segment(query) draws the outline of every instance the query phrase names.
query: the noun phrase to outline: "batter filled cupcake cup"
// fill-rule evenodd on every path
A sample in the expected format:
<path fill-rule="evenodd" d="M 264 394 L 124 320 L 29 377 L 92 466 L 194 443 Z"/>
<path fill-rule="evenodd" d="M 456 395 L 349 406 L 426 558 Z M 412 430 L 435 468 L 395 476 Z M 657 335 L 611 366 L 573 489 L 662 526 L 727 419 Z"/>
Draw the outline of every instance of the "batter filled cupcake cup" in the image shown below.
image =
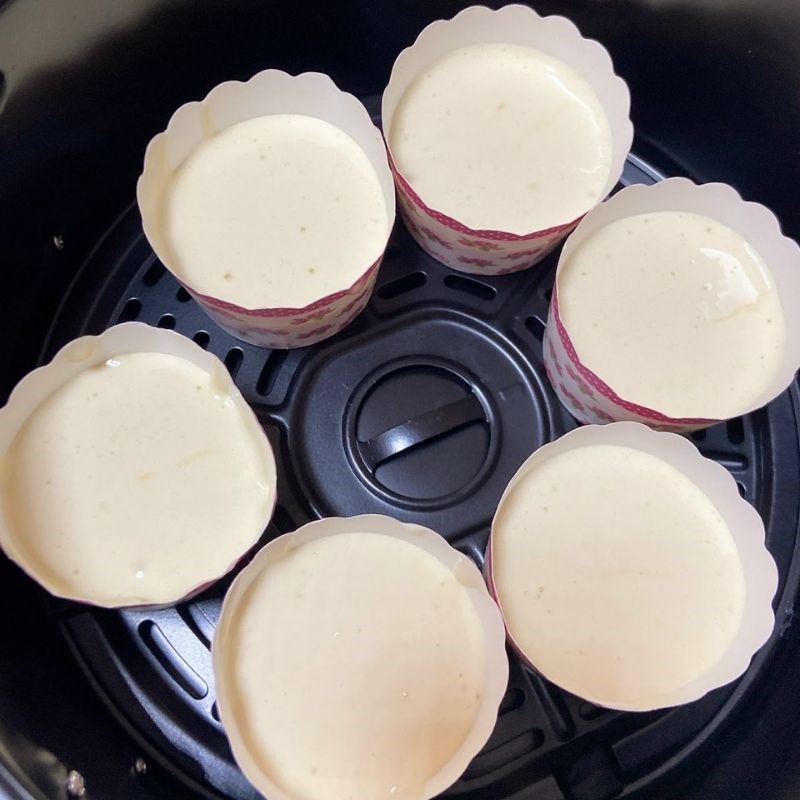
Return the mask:
<path fill-rule="evenodd" d="M 747 413 L 770 402 L 790 384 L 800 363 L 800 321 L 792 311 L 800 305 L 800 247 L 782 234 L 775 216 L 762 205 L 743 201 L 733 188 L 722 184 L 697 185 L 685 178 L 672 178 L 651 186 L 630 186 L 588 214 L 567 241 L 560 257 L 544 340 L 544 362 L 552 384 L 561 401 L 579 421 L 593 423 L 629 420 L 684 433 Z"/>
<path fill-rule="evenodd" d="M 328 76 L 313 72 L 294 76 L 275 70 L 262 71 L 245 83 L 233 81 L 216 86 L 203 101 L 180 106 L 165 129 L 149 143 L 136 191 L 145 233 L 157 256 L 217 324 L 237 338 L 263 347 L 282 348 L 307 346 L 340 332 L 367 305 L 395 217 L 395 194 L 383 140 L 362 104 L 354 97 L 339 90 Z"/>
<path fill-rule="evenodd" d="M 274 800 L 396 797 L 405 800 L 424 800 L 438 795 L 457 780 L 491 735 L 508 681 L 503 622 L 476 566 L 431 530 L 374 514 L 349 518 L 331 518 L 309 524 L 266 545 L 236 579 L 225 599 L 212 650 L 218 706 L 236 761 L 257 790 Z"/>
<path fill-rule="evenodd" d="M 742 675 L 775 625 L 771 602 L 777 588 L 778 570 L 764 543 L 764 526 L 758 514 L 739 494 L 733 478 L 723 467 L 701 456 L 692 443 L 679 435 L 654 431 L 634 422 L 582 427 L 539 449 L 525 462 L 508 485 L 493 521 L 485 569 L 490 589 L 501 607 L 511 643 L 530 667 L 564 689 L 601 706 L 630 711 L 646 711 L 690 702 Z"/>
<path fill-rule="evenodd" d="M 403 219 L 415 239 L 430 255 L 448 266 L 469 273 L 493 275 L 517 271 L 537 263 L 574 228 L 580 218 L 611 191 L 621 174 L 634 134 L 629 117 L 630 98 L 626 84 L 614 72 L 609 54 L 598 42 L 583 38 L 572 22 L 561 16 L 542 17 L 526 6 L 510 5 L 495 11 L 482 6 L 469 7 L 450 20 L 433 22 L 396 60 L 382 102 L 382 120 Z"/>
<path fill-rule="evenodd" d="M 257 542 L 269 522 L 276 499 L 276 469 L 271 447 L 258 421 L 232 381 L 222 362 L 180 334 L 136 322 L 111 327 L 99 336 L 84 336 L 65 345 L 49 364 L 33 371 L 20 382 L 0 412 L 0 544 L 9 557 L 54 595 L 99 606 L 112 607 L 172 604 L 199 592 L 229 571 Z"/>

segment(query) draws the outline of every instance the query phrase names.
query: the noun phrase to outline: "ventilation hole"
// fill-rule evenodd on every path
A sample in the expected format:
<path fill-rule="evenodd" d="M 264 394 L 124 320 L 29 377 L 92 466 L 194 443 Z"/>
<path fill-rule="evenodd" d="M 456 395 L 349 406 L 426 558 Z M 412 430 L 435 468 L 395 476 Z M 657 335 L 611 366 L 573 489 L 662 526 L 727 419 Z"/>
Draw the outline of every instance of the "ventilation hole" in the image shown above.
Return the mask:
<path fill-rule="evenodd" d="M 417 271 L 406 275 L 398 279 L 385 284 L 378 289 L 378 296 L 384 299 L 390 299 L 399 296 L 422 286 L 427 282 L 427 274 L 421 271 Z"/>
<path fill-rule="evenodd" d="M 745 455 L 736 452 L 715 450 L 703 449 L 702 453 L 706 457 L 716 461 L 730 471 L 741 472 L 747 468 L 749 460 Z"/>
<path fill-rule="evenodd" d="M 146 286 L 151 287 L 156 285 L 163 276 L 165 272 L 165 269 L 161 263 L 156 260 L 146 271 L 142 279 L 142 283 Z"/>
<path fill-rule="evenodd" d="M 698 430 L 691 433 L 690 436 L 694 441 L 700 442 L 705 440 L 707 435 L 706 430 L 702 429 L 703 430 Z"/>
<path fill-rule="evenodd" d="M 216 700 L 211 707 L 211 714 L 214 720 L 221 722 L 218 707 Z"/>
<path fill-rule="evenodd" d="M 525 326 L 539 341 L 543 340 L 545 329 L 545 324 L 538 317 L 530 316 L 525 319 Z"/>
<path fill-rule="evenodd" d="M 273 515 L 273 522 L 281 534 L 295 531 L 298 527 L 296 523 L 283 505 L 277 505 Z"/>
<path fill-rule="evenodd" d="M 745 498 L 746 497 L 746 493 L 747 491 L 745 486 L 741 481 L 737 481 L 736 484 L 741 497 Z"/>
<path fill-rule="evenodd" d="M 121 312 L 118 318 L 119 323 L 127 322 L 135 320 L 138 316 L 142 308 L 142 304 L 140 300 L 136 298 L 130 298 L 126 303 Z"/>
<path fill-rule="evenodd" d="M 496 289 L 493 287 L 473 279 L 458 275 L 447 275 L 444 280 L 444 284 L 449 288 L 462 292 L 487 301 L 493 300 L 496 295 Z"/>
<path fill-rule="evenodd" d="M 526 695 L 522 689 L 516 688 L 509 688 L 500 704 L 498 714 L 501 715 L 520 708 L 524 703 Z"/>
<path fill-rule="evenodd" d="M 167 313 L 160 318 L 157 323 L 157 327 L 164 329 L 172 330 L 175 328 L 176 322 L 175 317 L 171 314 Z"/>
<path fill-rule="evenodd" d="M 176 292 L 176 300 L 181 303 L 185 303 L 191 301 L 192 297 L 186 289 L 181 285 Z"/>
<path fill-rule="evenodd" d="M 197 606 L 193 605 L 183 605 L 177 608 L 178 614 L 189 629 L 194 635 L 205 647 L 210 649 L 214 628 L 202 612 Z"/>
<path fill-rule="evenodd" d="M 201 331 L 196 332 L 192 338 L 195 343 L 203 349 L 206 350 L 210 341 L 210 335 L 205 331 L 201 330 Z"/>
<path fill-rule="evenodd" d="M 274 350 L 268 357 L 260 374 L 256 386 L 256 391 L 262 396 L 268 396 L 274 387 L 280 368 L 288 356 L 288 351 L 284 350 Z"/>
<path fill-rule="evenodd" d="M 395 243 L 390 243 L 387 248 L 384 256 L 384 260 L 391 260 L 396 258 L 401 252 L 401 248 L 399 244 Z"/>
<path fill-rule="evenodd" d="M 527 745 L 526 750 L 532 750 L 541 747 L 545 740 L 545 736 L 542 730 L 538 728 L 534 728 L 522 735 L 505 743 L 497 748 L 508 752 L 511 747 L 517 752 L 520 753 L 524 751 L 522 746 L 523 742 Z M 511 756 L 510 760 L 515 756 Z"/>
<path fill-rule="evenodd" d="M 158 626 L 150 620 L 145 620 L 138 626 L 139 633 L 147 647 L 160 665 L 181 688 L 194 699 L 199 700 L 207 695 L 208 689 L 207 685 L 182 658 Z"/>
<path fill-rule="evenodd" d="M 230 350 L 226 356 L 224 362 L 229 372 L 232 379 L 235 379 L 243 360 L 244 356 L 243 349 L 236 347 Z"/>
<path fill-rule="evenodd" d="M 741 444 L 744 440 L 744 426 L 742 417 L 738 417 L 730 420 L 727 423 L 727 432 L 729 441 L 734 444 Z"/>
<path fill-rule="evenodd" d="M 546 289 L 544 293 L 544 295 L 545 299 L 549 302 L 551 301 L 553 290 L 551 286 L 550 288 Z"/>
<path fill-rule="evenodd" d="M 583 702 L 579 708 L 579 714 L 581 718 L 587 721 L 592 721 L 601 717 L 608 713 L 608 709 L 603 708 L 587 702 Z"/>

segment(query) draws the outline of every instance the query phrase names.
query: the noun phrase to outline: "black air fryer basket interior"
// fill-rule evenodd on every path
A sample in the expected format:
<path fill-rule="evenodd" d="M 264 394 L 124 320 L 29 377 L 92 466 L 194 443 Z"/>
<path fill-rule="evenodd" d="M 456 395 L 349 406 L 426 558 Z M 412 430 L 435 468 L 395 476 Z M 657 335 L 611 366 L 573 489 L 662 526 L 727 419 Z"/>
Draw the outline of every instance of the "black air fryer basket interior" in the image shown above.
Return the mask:
<path fill-rule="evenodd" d="M 398 221 L 369 307 L 345 332 L 313 348 L 269 352 L 238 342 L 214 326 L 157 261 L 143 236 L 133 194 L 145 144 L 178 105 L 228 78 L 244 79 L 264 67 L 328 72 L 341 87 L 360 96 L 378 121 L 379 97 L 394 58 L 427 22 L 459 11 L 464 2 L 269 2 L 265 0 L 0 0 L 0 383 L 0 401 L 22 375 L 73 337 L 131 318 L 180 331 L 222 358 L 270 435 L 279 463 L 279 504 L 267 537 L 322 516 L 377 512 L 431 526 L 480 564 L 494 507 L 507 480 L 531 451 L 576 425 L 556 400 L 543 372 L 541 342 L 553 278 L 554 256 L 528 272 L 497 278 L 472 277 L 448 270 L 424 255 Z M 793 620 L 800 575 L 798 524 L 800 517 L 800 392 L 796 384 L 764 410 L 692 436 L 703 452 L 731 470 L 743 495 L 760 510 L 780 573 L 776 632 L 741 680 L 683 708 L 639 715 L 604 711 L 563 692 L 514 663 L 494 736 L 447 796 L 469 800 L 609 800 L 616 797 L 751 800 L 800 797 L 800 644 Z M 209 647 L 227 579 L 192 601 L 163 611 L 106 612 L 52 600 L 4 559 L 0 563 L 0 797 L 67 798 L 70 791 L 97 800 L 161 800 L 165 798 L 257 798 L 232 761 L 216 710 Z M 800 6 L 793 0 L 544 0 L 533 4 L 540 13 L 563 13 L 607 46 L 632 91 L 636 140 L 621 183 L 651 183 L 672 174 L 727 182 L 776 211 L 788 236 L 800 237 Z"/>

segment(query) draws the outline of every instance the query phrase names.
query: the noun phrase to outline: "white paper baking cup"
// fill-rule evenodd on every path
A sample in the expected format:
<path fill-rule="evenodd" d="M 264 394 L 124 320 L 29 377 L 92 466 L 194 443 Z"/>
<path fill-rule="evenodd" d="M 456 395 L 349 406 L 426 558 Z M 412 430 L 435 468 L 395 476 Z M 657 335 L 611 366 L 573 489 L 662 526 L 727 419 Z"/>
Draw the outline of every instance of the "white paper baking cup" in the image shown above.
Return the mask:
<path fill-rule="evenodd" d="M 498 230 L 476 230 L 437 210 L 429 207 L 400 172 L 391 156 L 390 133 L 394 114 L 404 93 L 417 77 L 450 52 L 471 45 L 489 43 L 515 44 L 533 48 L 556 58 L 574 68 L 591 86 L 605 111 L 612 133 L 612 153 L 609 176 L 599 201 L 613 189 L 621 175 L 632 141 L 633 128 L 629 118 L 630 96 L 626 83 L 614 73 L 612 61 L 606 49 L 596 41 L 583 38 L 573 22 L 561 16 L 542 17 L 524 5 L 509 5 L 495 11 L 483 6 L 471 6 L 447 21 L 437 21 L 424 28 L 412 46 L 402 51 L 396 60 L 382 100 L 382 122 L 398 193 L 400 210 L 408 229 L 423 249 L 443 264 L 467 273 L 495 275 L 513 272 L 532 266 L 543 258 L 575 227 L 579 219 L 565 220 L 557 226 L 520 235 Z"/>
<path fill-rule="evenodd" d="M 76 375 L 119 355 L 135 353 L 161 353 L 184 359 L 209 373 L 224 394 L 239 407 L 254 442 L 258 444 L 269 480 L 270 501 L 259 524 L 252 532 L 252 540 L 244 551 L 214 574 L 197 574 L 172 597 L 121 599 L 114 603 L 98 597 L 88 581 L 78 594 L 66 591 L 53 576 L 44 572 L 18 543 L 24 531 L 16 530 L 7 518 L 0 495 L 0 545 L 7 555 L 29 575 L 55 596 L 103 607 L 160 606 L 174 603 L 199 593 L 225 575 L 258 541 L 271 518 L 276 500 L 276 468 L 271 446 L 256 417 L 233 382 L 223 362 L 177 332 L 156 328 L 136 321 L 113 326 L 97 336 L 84 336 L 70 342 L 57 352 L 50 363 L 36 369 L 23 378 L 12 392 L 7 403 L 0 411 L 0 466 L 4 460 L 17 434 L 29 418 L 52 394 Z M 157 554 L 160 560 L 171 559 L 182 564 L 190 554 L 186 551 L 173 552 L 163 549 Z"/>
<path fill-rule="evenodd" d="M 307 524 L 296 531 L 277 538 L 261 549 L 250 564 L 239 574 L 226 595 L 212 646 L 212 654 L 219 713 L 237 763 L 253 785 L 271 800 L 297 800 L 273 780 L 268 764 L 259 762 L 236 715 L 236 690 L 230 643 L 236 632 L 240 609 L 246 601 L 249 587 L 273 563 L 297 547 L 322 538 L 353 532 L 366 532 L 398 539 L 416 546 L 441 562 L 458 580 L 467 592 L 484 632 L 486 669 L 483 697 L 472 729 L 458 750 L 439 772 L 429 779 L 417 800 L 426 800 L 439 794 L 455 782 L 487 741 L 495 726 L 500 703 L 507 688 L 508 670 L 503 622 L 497 607 L 488 592 L 480 572 L 471 560 L 450 546 L 439 534 L 421 526 L 403 523 L 383 515 L 364 515 L 350 518 L 329 518 Z"/>
<path fill-rule="evenodd" d="M 779 584 L 777 566 L 766 548 L 764 525 L 757 511 L 740 496 L 734 480 L 725 468 L 703 456 L 689 440 L 677 434 L 654 431 L 643 425 L 631 422 L 620 422 L 606 425 L 592 425 L 578 428 L 539 449 L 524 462 L 509 483 L 499 503 L 488 544 L 484 571 L 490 591 L 502 609 L 492 563 L 492 547 L 499 547 L 500 519 L 504 504 L 517 485 L 535 468 L 556 455 L 579 448 L 598 445 L 611 445 L 632 448 L 654 456 L 675 468 L 702 490 L 723 518 L 735 543 L 743 573 L 745 592 L 744 607 L 738 631 L 725 652 L 713 666 L 693 681 L 666 695 L 644 698 L 640 704 L 624 705 L 606 697 L 584 697 L 596 705 L 628 711 L 646 711 L 688 703 L 740 677 L 748 667 L 752 657 L 770 637 L 775 621 L 771 603 Z M 521 649 L 509 629 L 508 640 L 526 664 L 536 672 L 538 667 Z M 559 685 L 559 675 L 543 674 L 549 680 Z"/>
<path fill-rule="evenodd" d="M 786 325 L 786 343 L 782 361 L 772 380 L 752 403 L 739 409 L 732 417 L 748 413 L 768 403 L 786 389 L 800 366 L 800 316 L 793 312 L 800 307 L 800 247 L 792 240 L 782 235 L 778 221 L 772 212 L 762 205 L 744 201 L 732 187 L 719 183 L 697 185 L 686 178 L 671 178 L 650 186 L 636 185 L 625 188 L 589 213 L 567 240 L 560 256 L 544 339 L 544 361 L 548 376 L 561 401 L 575 418 L 584 423 L 600 423 L 625 420 L 636 421 L 661 429 L 686 432 L 714 425 L 722 420 L 703 417 L 671 417 L 657 409 L 645 407 L 620 396 L 613 387 L 581 361 L 559 312 L 559 276 L 571 253 L 597 230 L 617 220 L 642 213 L 666 211 L 692 212 L 712 218 L 742 235 L 762 257 L 772 276 L 784 313 Z"/>
<path fill-rule="evenodd" d="M 350 136 L 366 154 L 380 182 L 387 212 L 387 242 L 395 217 L 395 192 L 382 138 L 363 105 L 352 95 L 340 91 L 328 76 L 320 73 L 305 73 L 295 76 L 276 70 L 264 70 L 246 82 L 230 81 L 218 85 L 201 101 L 187 103 L 176 110 L 164 131 L 155 136 L 147 146 L 143 170 L 137 184 L 137 199 L 147 239 L 160 260 L 219 326 L 243 341 L 270 348 L 289 348 L 310 345 L 338 333 L 352 321 L 365 306 L 372 292 L 383 252 L 373 264 L 363 264 L 363 273 L 356 281 L 303 307 L 246 308 L 218 297 L 203 294 L 187 283 L 172 264 L 161 222 L 162 197 L 175 172 L 203 141 L 234 125 L 257 117 L 282 114 L 306 115 L 326 121 Z M 264 260 L 271 258 L 267 251 Z"/>

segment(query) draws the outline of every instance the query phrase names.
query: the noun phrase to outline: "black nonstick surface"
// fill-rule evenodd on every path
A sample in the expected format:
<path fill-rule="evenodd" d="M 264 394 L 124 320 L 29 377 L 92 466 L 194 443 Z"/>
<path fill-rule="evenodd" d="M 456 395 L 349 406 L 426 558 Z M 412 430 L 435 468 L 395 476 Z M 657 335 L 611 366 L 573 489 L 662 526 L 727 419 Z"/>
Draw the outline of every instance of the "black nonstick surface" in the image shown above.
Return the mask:
<path fill-rule="evenodd" d="M 378 512 L 432 527 L 481 565 L 491 518 L 505 485 L 528 454 L 577 424 L 559 404 L 545 377 L 540 349 L 557 255 L 529 271 L 492 279 L 460 274 L 438 264 L 419 248 L 398 220 L 370 305 L 344 333 L 316 346 L 292 351 L 270 351 L 243 344 L 216 327 L 156 259 L 142 233 L 137 209 L 133 205 L 109 229 L 71 287 L 51 328 L 45 359 L 68 340 L 121 321 L 136 320 L 182 332 L 222 359 L 271 438 L 279 467 L 278 507 L 263 542 L 316 518 Z M 511 680 L 493 737 L 448 795 L 465 799 L 594 800 L 629 796 L 669 770 L 722 725 L 770 661 L 771 646 L 765 647 L 744 679 L 688 706 L 665 712 L 634 715 L 605 711 L 566 694 L 512 660 Z M 197 599 L 166 610 L 106 612 L 60 603 L 56 611 L 73 652 L 93 685 L 150 759 L 155 759 L 203 797 L 257 798 L 233 762 L 217 714 L 209 648 L 228 578 Z M 796 440 L 781 434 L 794 428 L 798 397 L 796 385 L 763 411 L 693 435 L 702 451 L 731 470 L 743 495 L 757 506 L 767 526 L 769 546 L 780 567 L 779 615 L 790 607 L 797 587 L 800 560 L 795 560 L 797 504 L 776 503 L 800 483 L 800 455 Z M 622 183 L 653 182 L 678 169 L 665 158 L 644 160 L 634 154 L 627 163 Z M 374 112 L 380 99 L 372 97 L 366 102 Z"/>
<path fill-rule="evenodd" d="M 520 275 L 482 280 L 446 270 L 423 254 L 398 222 L 371 305 L 346 332 L 317 347 L 285 354 L 243 346 L 214 327 L 152 258 L 131 201 L 144 145 L 177 105 L 230 78 L 245 79 L 263 67 L 328 71 L 342 87 L 367 98 L 373 112 L 395 55 L 433 18 L 452 16 L 465 0 L 370 0 L 346 2 L 259 0 L 181 0 L 0 0 L 0 398 L 29 369 L 70 338 L 130 318 L 177 329 L 222 357 L 270 434 L 281 466 L 280 502 L 266 539 L 317 516 L 377 511 L 432 526 L 479 562 L 493 508 L 505 482 L 531 450 L 575 425 L 550 390 L 541 365 L 541 339 L 555 259 Z M 797 384 L 764 410 L 705 432 L 696 444 L 731 470 L 744 494 L 764 516 L 770 548 L 780 567 L 776 632 L 742 680 L 684 708 L 640 716 L 601 711 L 567 695 L 515 665 L 496 731 L 487 747 L 448 796 L 484 800 L 609 800 L 616 797 L 673 800 L 794 800 L 800 795 L 800 631 L 796 623 L 800 457 Z M 172 800 L 255 796 L 234 767 L 216 715 L 208 646 L 227 580 L 191 603 L 158 613 L 93 611 L 53 601 L 0 557 L 0 797 L 67 800 L 69 790 L 93 800 Z M 570 15 L 585 33 L 605 43 L 632 90 L 637 141 L 623 181 L 650 181 L 672 174 L 732 182 L 746 197 L 773 207 L 790 236 L 800 237 L 800 50 L 800 4 L 786 0 L 536 0 L 537 11 Z"/>

